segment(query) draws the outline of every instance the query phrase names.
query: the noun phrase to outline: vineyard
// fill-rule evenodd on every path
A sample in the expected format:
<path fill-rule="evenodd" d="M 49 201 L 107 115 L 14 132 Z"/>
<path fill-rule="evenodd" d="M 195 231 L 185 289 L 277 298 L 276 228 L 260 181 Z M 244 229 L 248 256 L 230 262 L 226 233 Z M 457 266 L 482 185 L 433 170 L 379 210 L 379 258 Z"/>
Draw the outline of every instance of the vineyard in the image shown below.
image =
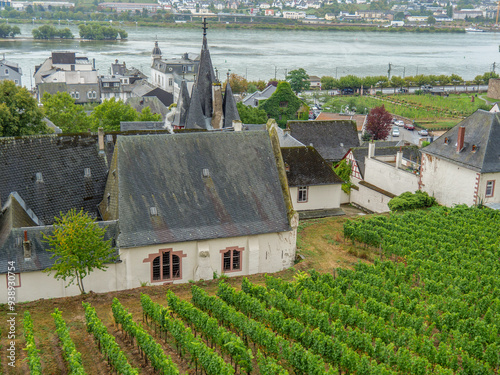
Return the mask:
<path fill-rule="evenodd" d="M 258 283 L 244 277 L 241 282 L 215 281 L 207 288 L 202 285 L 185 285 L 183 289 L 164 289 L 161 294 L 143 292 L 140 296 L 122 294 L 105 307 L 94 308 L 100 301 L 96 295 L 81 301 L 77 311 L 67 311 L 65 317 L 59 309 L 51 307 L 56 330 L 47 352 L 47 343 L 40 339 L 44 328 L 27 312 L 24 316 L 24 337 L 20 342 L 27 347 L 23 366 L 34 374 L 45 373 L 50 357 L 60 356 L 59 372 L 51 369 L 50 373 L 189 374 L 225 375 L 234 374 L 298 375 L 355 374 L 499 374 L 500 350 L 500 213 L 492 210 L 459 206 L 452 209 L 443 207 L 386 216 L 373 216 L 344 221 L 344 242 L 368 248 L 377 255 L 374 264 L 358 263 L 353 269 L 335 268 L 332 273 L 296 272 L 292 281 L 266 274 Z M 81 314 L 81 321 L 64 322 L 72 315 Z M 85 360 L 80 351 L 92 356 L 92 361 Z"/>

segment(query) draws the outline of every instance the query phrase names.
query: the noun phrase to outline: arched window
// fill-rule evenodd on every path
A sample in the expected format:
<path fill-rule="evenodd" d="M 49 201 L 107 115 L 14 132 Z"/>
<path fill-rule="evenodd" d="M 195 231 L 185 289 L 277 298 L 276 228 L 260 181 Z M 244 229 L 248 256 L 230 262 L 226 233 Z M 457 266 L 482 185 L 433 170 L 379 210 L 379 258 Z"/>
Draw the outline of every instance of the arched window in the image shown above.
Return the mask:
<path fill-rule="evenodd" d="M 182 257 L 186 256 L 180 251 L 172 251 L 172 249 L 163 249 L 155 254 L 150 254 L 148 258 L 144 259 L 143 262 L 151 262 L 151 282 L 171 281 L 177 279 L 182 279 Z"/>

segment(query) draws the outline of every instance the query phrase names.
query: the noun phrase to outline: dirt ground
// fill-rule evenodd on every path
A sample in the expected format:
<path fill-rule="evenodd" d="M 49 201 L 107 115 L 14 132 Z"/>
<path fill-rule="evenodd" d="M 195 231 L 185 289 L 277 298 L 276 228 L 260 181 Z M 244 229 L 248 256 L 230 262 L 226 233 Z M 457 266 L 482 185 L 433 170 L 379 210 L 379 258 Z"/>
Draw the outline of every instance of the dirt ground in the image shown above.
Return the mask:
<path fill-rule="evenodd" d="M 89 374 L 109 374 L 114 373 L 100 352 L 94 339 L 86 330 L 82 301 L 89 302 L 96 310 L 99 317 L 107 327 L 109 333 L 113 334 L 132 365 L 139 369 L 140 374 L 154 374 L 153 369 L 142 359 L 136 346 L 127 341 L 114 322 L 111 310 L 111 302 L 116 296 L 133 316 L 135 321 L 142 323 L 142 309 L 140 303 L 140 293 L 149 294 L 155 302 L 166 305 L 165 293 L 169 288 L 182 299 L 191 299 L 191 283 L 183 284 L 156 286 L 149 286 L 123 291 L 100 294 L 91 292 L 81 296 L 36 301 L 17 304 L 16 331 L 16 360 L 15 367 L 8 366 L 7 349 L 10 344 L 6 333 L 7 327 L 6 318 L 0 327 L 1 331 L 0 349 L 2 353 L 0 369 L 5 374 L 24 375 L 30 373 L 25 358 L 22 318 L 25 310 L 29 311 L 33 319 L 36 344 L 42 358 L 43 374 L 68 375 L 68 369 L 59 345 L 52 313 L 56 307 L 61 310 L 77 349 L 82 355 L 82 363 Z M 343 235 L 343 225 L 346 220 L 365 215 L 362 211 L 350 206 L 342 206 L 347 215 L 341 216 L 303 221 L 299 224 L 297 250 L 299 262 L 292 268 L 279 272 L 275 276 L 288 280 L 292 280 L 297 271 L 305 271 L 309 269 L 315 269 L 320 272 L 331 272 L 336 268 L 352 268 L 358 261 L 371 262 L 375 256 L 371 249 L 352 245 L 349 241 L 345 241 Z M 187 358 L 181 358 L 171 344 L 163 343 L 164 350 L 177 363 L 182 373 L 195 374 L 194 369 Z M 211 294 L 215 293 L 218 280 L 208 280 L 195 283 Z M 264 283 L 264 274 L 258 274 L 247 277 L 254 283 Z M 236 287 L 240 287 L 242 277 L 230 277 L 229 282 Z M 0 312 L 5 318 L 7 311 L 7 305 L 0 305 Z"/>

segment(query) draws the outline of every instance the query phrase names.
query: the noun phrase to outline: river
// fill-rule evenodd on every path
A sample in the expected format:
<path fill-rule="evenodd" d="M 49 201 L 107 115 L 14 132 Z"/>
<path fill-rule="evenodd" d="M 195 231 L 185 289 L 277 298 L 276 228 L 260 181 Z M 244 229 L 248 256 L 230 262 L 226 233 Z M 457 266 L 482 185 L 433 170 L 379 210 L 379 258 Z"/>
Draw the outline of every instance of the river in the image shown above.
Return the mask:
<path fill-rule="evenodd" d="M 455 73 L 469 80 L 492 69 L 492 65 L 498 61 L 500 38 L 499 33 L 437 33 L 433 34 L 409 33 L 322 31 L 307 31 L 240 29 L 208 29 L 208 43 L 214 66 L 224 75 L 228 70 L 252 80 L 283 79 L 287 71 L 303 67 L 310 75 L 339 77 L 350 74 L 359 76 L 386 75 L 391 63 L 391 75 L 442 74 L 450 75 Z M 150 77 L 151 51 L 157 38 L 164 58 L 178 57 L 185 52 L 199 53 L 202 39 L 201 30 L 184 28 L 126 27 L 115 25 L 128 31 L 128 40 L 111 42 L 68 40 L 38 41 L 30 39 L 32 29 L 41 26 L 36 24 L 20 25 L 21 33 L 14 41 L 0 40 L 0 54 L 4 53 L 7 60 L 18 63 L 23 70 L 23 85 L 31 89 L 34 68 L 50 56 L 51 51 L 74 51 L 95 61 L 99 74 L 108 74 L 111 63 L 117 59 L 139 69 Z M 77 25 L 65 22 L 60 27 L 69 27 L 75 36 L 79 37 Z"/>

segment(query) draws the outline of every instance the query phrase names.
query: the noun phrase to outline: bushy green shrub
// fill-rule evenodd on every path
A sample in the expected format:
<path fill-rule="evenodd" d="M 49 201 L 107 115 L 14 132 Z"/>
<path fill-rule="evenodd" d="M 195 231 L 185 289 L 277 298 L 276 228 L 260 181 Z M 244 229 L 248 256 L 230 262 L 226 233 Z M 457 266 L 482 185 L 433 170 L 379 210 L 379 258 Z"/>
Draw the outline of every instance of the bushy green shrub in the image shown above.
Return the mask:
<path fill-rule="evenodd" d="M 437 205 L 436 199 L 434 197 L 430 197 L 426 192 L 416 191 L 415 193 L 407 192 L 403 193 L 400 195 L 391 199 L 388 203 L 388 205 L 391 211 L 402 211 L 410 209 L 430 207 L 436 205 Z"/>

